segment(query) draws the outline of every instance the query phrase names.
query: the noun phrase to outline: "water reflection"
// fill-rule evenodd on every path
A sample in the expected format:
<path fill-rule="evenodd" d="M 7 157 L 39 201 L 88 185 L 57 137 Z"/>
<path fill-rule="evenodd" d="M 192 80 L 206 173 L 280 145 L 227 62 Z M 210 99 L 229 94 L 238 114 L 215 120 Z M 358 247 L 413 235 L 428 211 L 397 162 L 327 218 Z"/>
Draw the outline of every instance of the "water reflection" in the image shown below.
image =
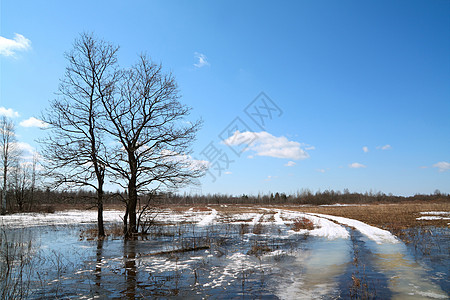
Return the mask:
<path fill-rule="evenodd" d="M 280 263 L 279 267 L 283 270 L 280 285 L 276 295 L 282 299 L 308 299 L 325 297 L 328 298 L 333 298 L 338 294 L 336 278 L 344 272 L 350 260 L 349 252 L 350 246 L 347 240 L 343 239 L 329 240 L 320 238 L 311 238 L 307 250 L 296 255 L 295 261 L 283 266 Z"/>
<path fill-rule="evenodd" d="M 103 260 L 102 262 L 103 254 L 103 247 L 104 239 L 100 238 L 97 241 L 96 259 L 95 272 L 94 271 L 95 277 L 95 285 L 99 288 L 101 287 L 102 273 L 102 268 Z"/>
<path fill-rule="evenodd" d="M 118 239 L 93 241 L 78 239 L 83 226 L 53 227 L 48 226 L 26 230 L 32 240 L 33 274 L 29 299 L 58 298 L 104 298 L 127 299 L 160 297 L 209 298 L 283 298 L 287 299 L 312 298 L 350 298 L 348 289 L 353 274 L 359 271 L 361 282 L 366 274 L 371 288 L 376 292 L 375 296 L 384 299 L 392 297 L 401 298 L 426 297 L 449 298 L 445 286 L 441 289 L 433 283 L 430 274 L 437 271 L 430 272 L 416 261 L 417 256 L 408 252 L 404 244 L 386 244 L 380 245 L 368 240 L 361 234 L 355 234 L 355 242 L 358 246 L 360 267 L 351 267 L 355 244 L 347 239 L 328 240 L 324 238 L 291 233 L 289 226 L 264 224 L 260 234 L 249 232 L 245 234 L 239 224 L 223 226 L 199 227 L 191 224 L 176 227 L 167 225 L 155 227 L 151 238 L 139 241 Z M 205 242 L 211 248 L 198 251 L 189 250 L 171 253 L 165 250 L 189 249 L 200 241 Z M 444 252 L 440 262 L 448 267 L 448 252 Z M 0 251 L 5 251 L 5 241 L 0 239 Z M 449 276 L 445 266 L 443 271 L 444 282 Z M 28 249 L 27 244 L 22 242 L 16 245 Z M 60 272 L 53 265 L 56 258 Z M 162 250 L 164 254 L 154 255 Z M 8 232 L 14 235 L 14 229 Z M 366 270 L 369 261 L 370 268 Z"/>
<path fill-rule="evenodd" d="M 125 280 L 126 286 L 125 295 L 127 299 L 135 299 L 136 293 L 136 277 L 137 273 L 136 268 L 136 240 L 129 240 L 125 239 L 124 242 L 124 256 L 123 254 L 125 265 Z"/>
<path fill-rule="evenodd" d="M 448 299 L 448 295 L 440 287 L 429 280 L 425 270 L 407 253 L 406 247 L 403 243 L 391 244 L 378 244 L 369 242 L 371 248 L 375 256 L 375 262 L 378 268 L 390 278 L 389 283 L 389 287 L 393 293 L 393 299 L 421 299 L 425 298 L 444 299 Z"/>

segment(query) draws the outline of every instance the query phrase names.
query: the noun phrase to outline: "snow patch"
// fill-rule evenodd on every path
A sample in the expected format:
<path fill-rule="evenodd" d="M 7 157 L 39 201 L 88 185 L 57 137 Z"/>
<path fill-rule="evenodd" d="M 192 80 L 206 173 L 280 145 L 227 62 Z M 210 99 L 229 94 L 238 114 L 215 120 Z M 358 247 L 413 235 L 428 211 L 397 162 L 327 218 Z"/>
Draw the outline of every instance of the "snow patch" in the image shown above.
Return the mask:
<path fill-rule="evenodd" d="M 317 236 L 325 237 L 331 240 L 340 238 L 345 239 L 349 239 L 349 234 L 347 230 L 342 226 L 326 219 L 308 215 L 304 216 L 309 219 L 313 222 L 314 226 L 316 226 L 319 228 L 314 229 L 309 232 L 310 235 Z"/>
<path fill-rule="evenodd" d="M 442 211 L 428 211 L 426 212 L 421 212 L 422 215 L 426 215 L 421 217 L 416 218 L 416 220 L 450 220 L 450 212 Z"/>
<path fill-rule="evenodd" d="M 416 220 L 450 220 L 450 217 L 436 216 L 424 216 L 416 218 Z"/>
<path fill-rule="evenodd" d="M 51 225 L 54 226 L 58 226 L 78 224 L 85 223 L 83 224 L 96 223 L 97 221 L 97 211 L 93 210 L 69 210 L 67 211 L 58 211 L 54 213 L 22 213 L 0 216 L 0 224 L 4 224 L 13 227 L 20 228 L 24 227 L 45 226 Z M 124 213 L 122 211 L 112 210 L 105 210 L 103 213 L 103 218 L 105 223 L 112 222 L 121 222 Z"/>
<path fill-rule="evenodd" d="M 203 218 L 203 219 L 196 224 L 199 226 L 205 226 L 211 224 L 217 216 L 218 214 L 217 210 L 213 209 L 212 208 L 211 214 L 208 215 Z"/>
<path fill-rule="evenodd" d="M 450 212 L 440 211 L 429 211 L 427 212 L 420 212 L 421 214 L 428 215 L 450 215 Z"/>
<path fill-rule="evenodd" d="M 274 223 L 277 225 L 285 225 L 285 222 L 282 220 L 281 215 L 281 211 L 278 211 L 274 216 Z"/>
<path fill-rule="evenodd" d="M 290 224 L 294 223 L 296 219 L 301 218 L 306 218 L 312 222 L 313 222 L 315 229 L 309 231 L 305 229 L 298 232 L 292 230 L 288 231 L 292 234 L 302 234 L 307 233 L 313 236 L 324 237 L 331 240 L 341 238 L 345 239 L 349 238 L 349 234 L 347 230 L 342 226 L 326 219 L 308 214 L 297 212 L 292 211 L 278 210 L 274 217 L 275 221 L 274 223 L 278 225 L 283 225 Z"/>
<path fill-rule="evenodd" d="M 328 215 L 322 214 L 309 214 L 316 216 L 324 218 L 335 221 L 342 224 L 356 228 L 359 231 L 364 235 L 378 244 L 389 243 L 396 244 L 394 243 L 399 243 L 398 239 L 388 231 L 369 225 L 360 221 L 355 220 L 347 218 Z"/>

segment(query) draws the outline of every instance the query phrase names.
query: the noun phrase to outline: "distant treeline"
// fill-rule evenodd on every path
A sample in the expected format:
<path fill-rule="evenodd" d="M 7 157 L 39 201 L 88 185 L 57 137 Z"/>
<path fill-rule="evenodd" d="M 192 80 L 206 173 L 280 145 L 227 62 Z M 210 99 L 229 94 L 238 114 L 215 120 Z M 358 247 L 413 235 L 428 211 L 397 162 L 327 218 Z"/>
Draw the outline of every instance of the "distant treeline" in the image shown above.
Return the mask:
<path fill-rule="evenodd" d="M 265 205 L 270 204 L 311 205 L 327 205 L 340 203 L 343 204 L 358 204 L 381 203 L 393 203 L 421 201 L 432 202 L 438 202 L 445 201 L 450 202 L 450 194 L 444 194 L 437 191 L 433 194 L 423 195 L 425 194 L 418 194 L 406 197 L 402 196 L 388 195 L 380 192 L 376 193 L 369 192 L 363 193 L 352 193 L 346 190 L 344 192 L 331 190 L 327 190 L 320 192 L 313 193 L 308 190 L 291 195 L 283 193 L 271 193 L 263 195 L 248 195 L 234 196 L 217 194 L 199 195 L 173 195 L 165 199 L 161 199 L 160 203 L 181 204 L 263 204 Z"/>
<path fill-rule="evenodd" d="M 273 193 L 254 195 L 244 195 L 236 196 L 220 194 L 197 195 L 168 193 L 161 193 L 157 194 L 140 196 L 140 202 L 143 206 L 148 203 L 152 206 L 171 205 L 194 205 L 199 204 L 203 205 L 224 204 L 273 205 L 277 204 L 298 205 L 307 205 L 354 204 L 387 203 L 394 203 L 423 201 L 428 202 L 450 202 L 450 194 L 441 193 L 437 190 L 432 194 L 418 194 L 406 197 L 402 196 L 389 195 L 379 192 L 354 193 L 344 190 L 343 192 L 330 190 L 320 191 L 314 193 L 308 190 L 303 190 L 292 195 L 288 195 L 284 193 Z M 8 212 L 31 211 L 40 211 L 51 212 L 58 209 L 69 207 L 73 207 L 86 208 L 95 207 L 96 193 L 84 190 L 74 191 L 56 191 L 48 189 L 36 189 L 34 190 L 23 190 L 19 193 L 14 190 L 10 190 L 7 194 Z M 111 205 L 123 205 L 127 198 L 127 194 L 118 192 L 114 193 L 108 192 L 105 196 L 104 202 L 106 206 Z"/>
<path fill-rule="evenodd" d="M 22 212 L 54 212 L 55 210 L 67 207 L 76 207 L 85 208 L 96 207 L 96 193 L 94 192 L 84 190 L 74 191 L 58 191 L 47 189 L 23 189 L 19 190 L 15 189 L 9 189 L 6 193 L 7 213 Z M 122 200 L 123 194 L 115 193 L 108 193 L 104 204 L 119 204 L 123 202 Z"/>

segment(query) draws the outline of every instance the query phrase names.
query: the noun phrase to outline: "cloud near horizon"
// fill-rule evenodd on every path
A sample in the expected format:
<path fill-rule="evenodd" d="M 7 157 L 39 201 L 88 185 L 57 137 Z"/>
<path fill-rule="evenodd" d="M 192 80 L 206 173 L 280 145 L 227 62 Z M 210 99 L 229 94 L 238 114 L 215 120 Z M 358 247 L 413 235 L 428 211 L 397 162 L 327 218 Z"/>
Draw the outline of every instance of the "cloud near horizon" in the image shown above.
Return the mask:
<path fill-rule="evenodd" d="M 10 39 L 0 36 L 0 55 L 7 56 L 15 56 L 16 52 L 19 51 L 26 51 L 30 49 L 31 49 L 31 41 L 23 36 L 23 35 L 15 33 L 14 38 Z"/>
<path fill-rule="evenodd" d="M 30 117 L 30 118 L 19 123 L 20 126 L 25 127 L 32 127 L 45 128 L 49 126 L 49 124 L 43 121 L 33 117 Z"/>
<path fill-rule="evenodd" d="M 349 164 L 349 168 L 366 168 L 366 166 L 362 164 L 355 162 L 351 164 Z"/>
<path fill-rule="evenodd" d="M 230 146 L 234 146 L 246 144 L 247 146 L 245 151 L 254 151 L 256 155 L 295 160 L 302 160 L 310 157 L 309 155 L 305 150 L 301 148 L 302 144 L 294 141 L 290 141 L 284 136 L 277 137 L 265 131 L 259 132 L 245 132 L 235 131 L 234 134 L 221 142 Z"/>
<path fill-rule="evenodd" d="M 435 164 L 433 164 L 433 168 L 434 167 L 439 169 L 439 172 L 443 172 L 449 170 L 450 170 L 450 163 L 448 162 L 442 161 L 440 162 L 439 162 Z"/>
<path fill-rule="evenodd" d="M 3 116 L 11 118 L 18 117 L 20 116 L 18 112 L 15 111 L 11 108 L 0 107 L 0 116 Z"/>
<path fill-rule="evenodd" d="M 196 52 L 194 54 L 196 59 L 198 59 L 198 62 L 194 64 L 195 67 L 200 68 L 206 66 L 210 66 L 210 64 L 207 59 L 207 58 L 204 54 Z"/>
<path fill-rule="evenodd" d="M 35 148 L 29 144 L 25 142 L 22 142 L 18 141 L 13 143 L 14 144 L 14 148 L 18 150 L 19 152 L 20 157 L 24 160 L 31 160 L 36 153 L 37 153 Z"/>

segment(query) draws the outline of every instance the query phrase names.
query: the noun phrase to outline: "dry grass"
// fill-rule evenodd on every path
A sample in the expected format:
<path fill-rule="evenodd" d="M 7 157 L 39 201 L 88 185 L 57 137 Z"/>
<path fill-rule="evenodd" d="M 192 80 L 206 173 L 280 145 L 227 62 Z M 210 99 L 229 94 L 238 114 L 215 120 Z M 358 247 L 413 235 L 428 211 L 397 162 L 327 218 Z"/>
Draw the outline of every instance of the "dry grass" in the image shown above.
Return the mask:
<path fill-rule="evenodd" d="M 419 202 L 409 202 L 411 203 L 391 204 L 377 204 L 363 205 L 341 206 L 291 206 L 227 205 L 170 205 L 158 206 L 158 209 L 169 209 L 177 213 L 182 213 L 187 211 L 192 208 L 195 212 L 206 212 L 215 209 L 224 217 L 224 220 L 231 220 L 236 215 L 247 213 L 261 213 L 261 208 L 278 208 L 292 210 L 309 213 L 320 213 L 344 217 L 358 220 L 373 226 L 385 229 L 400 237 L 407 228 L 425 228 L 429 226 L 442 227 L 448 227 L 449 220 L 416 220 L 422 216 L 421 212 L 434 211 L 450 212 L 450 203 L 442 202 L 431 203 Z M 297 220 L 293 225 L 293 230 L 308 229 L 313 229 L 313 226 L 304 220 Z M 96 230 L 94 228 L 84 233 L 82 237 L 88 239 L 96 237 Z M 118 236 L 122 235 L 122 229 L 120 225 L 114 229 L 107 235 Z M 241 228 L 242 233 L 247 232 L 250 228 Z M 124 209 L 117 207 L 108 207 L 104 209 Z M 260 226 L 256 226 L 253 230 L 258 232 Z M 251 221 L 250 219 L 245 221 Z"/>
<path fill-rule="evenodd" d="M 112 238 L 123 237 L 124 233 L 123 232 L 123 224 L 121 223 L 113 223 L 113 224 L 106 226 L 105 227 L 105 238 L 110 237 Z M 96 224 L 93 225 L 85 229 L 80 230 L 80 234 L 79 236 L 80 240 L 97 240 L 98 238 L 98 228 Z"/>
<path fill-rule="evenodd" d="M 450 211 L 450 203 L 404 203 L 402 204 L 378 204 L 370 205 L 348 206 L 324 206 L 294 207 L 289 207 L 289 209 L 305 212 L 316 213 L 320 213 L 338 216 L 359 220 L 368 224 L 389 230 L 394 230 L 403 229 L 420 226 L 427 226 L 448 227 L 448 220 L 427 220 L 420 221 L 416 218 L 423 216 L 420 212 L 433 211 Z"/>
<path fill-rule="evenodd" d="M 292 225 L 292 229 L 295 231 L 298 231 L 306 229 L 309 230 L 313 230 L 314 228 L 314 224 L 309 219 L 302 217 L 298 218 L 297 218 Z"/>
<path fill-rule="evenodd" d="M 389 231 L 406 243 L 412 243 L 416 249 L 420 250 L 424 254 L 429 254 L 430 251 L 427 245 L 431 243 L 430 239 L 433 234 L 429 227 L 449 227 L 449 220 L 418 220 L 416 219 L 424 215 L 420 212 L 435 211 L 441 211 L 450 212 L 450 203 L 415 203 L 391 204 L 380 204 L 352 206 L 330 206 L 290 207 L 289 209 L 313 213 L 320 213 L 344 217 L 358 220 L 363 222 Z"/>
<path fill-rule="evenodd" d="M 433 203 L 415 202 L 410 203 L 392 204 L 377 204 L 363 205 L 341 206 L 274 206 L 271 208 L 277 208 L 293 210 L 303 212 L 328 214 L 338 216 L 354 219 L 364 222 L 370 225 L 397 232 L 400 230 L 415 227 L 424 227 L 429 226 L 444 227 L 448 227 L 449 220 L 417 220 L 417 218 L 423 216 L 420 212 L 433 211 L 450 211 L 450 203 L 442 202 Z M 160 209 L 169 209 L 181 213 L 193 208 L 193 211 L 202 212 L 210 211 L 211 209 L 215 209 L 223 215 L 231 217 L 236 214 L 251 213 L 261 213 L 261 206 L 257 205 L 202 205 L 167 205 L 157 207 Z M 262 206 L 266 208 L 271 206 Z M 109 210 L 114 207 L 108 207 Z"/>

